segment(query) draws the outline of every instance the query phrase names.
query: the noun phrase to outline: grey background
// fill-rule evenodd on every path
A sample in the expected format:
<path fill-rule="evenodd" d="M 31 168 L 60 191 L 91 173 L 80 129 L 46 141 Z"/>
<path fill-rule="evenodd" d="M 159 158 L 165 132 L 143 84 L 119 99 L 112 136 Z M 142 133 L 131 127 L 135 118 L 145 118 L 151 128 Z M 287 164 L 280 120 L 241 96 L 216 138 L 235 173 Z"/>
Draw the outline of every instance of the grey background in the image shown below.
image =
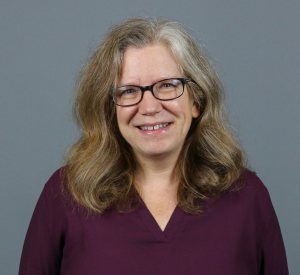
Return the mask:
<path fill-rule="evenodd" d="M 23 242 L 33 209 L 44 184 L 55 170 L 60 167 L 62 154 L 75 139 L 77 130 L 72 122 L 70 107 L 75 77 L 89 53 L 113 23 L 133 16 L 144 15 L 165 16 L 184 23 L 195 31 L 219 65 L 219 71 L 227 89 L 227 104 L 231 121 L 239 133 L 252 165 L 269 190 L 281 225 L 291 274 L 300 274 L 300 244 L 299 163 L 300 117 L 299 108 L 300 30 L 299 1 L 233 1 L 172 1 L 160 0 L 118 1 L 114 0 L 106 1 L 87 0 L 83 1 L 26 1 L 2 0 L 0 4 L 0 126 L 1 133 L 0 152 L 1 159 L 0 182 L 1 186 L 0 199 L 1 230 L 0 249 L 1 274 L 17 274 L 19 260 Z"/>

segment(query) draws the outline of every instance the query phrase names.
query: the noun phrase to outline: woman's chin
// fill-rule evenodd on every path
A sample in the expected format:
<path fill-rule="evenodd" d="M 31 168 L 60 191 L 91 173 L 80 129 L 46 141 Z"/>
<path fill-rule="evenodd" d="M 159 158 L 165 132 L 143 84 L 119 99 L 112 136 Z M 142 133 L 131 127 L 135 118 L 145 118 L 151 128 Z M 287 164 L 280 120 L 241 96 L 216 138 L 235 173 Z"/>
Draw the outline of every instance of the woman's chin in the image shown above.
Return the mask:
<path fill-rule="evenodd" d="M 178 151 L 180 150 L 174 150 L 174 148 L 167 148 L 169 147 L 165 145 L 159 146 L 155 145 L 157 146 L 150 147 L 152 146 L 147 147 L 147 149 L 139 150 L 134 150 L 135 154 L 144 158 L 151 159 L 171 158 L 175 156 L 175 154 L 177 158 L 179 153 Z"/>

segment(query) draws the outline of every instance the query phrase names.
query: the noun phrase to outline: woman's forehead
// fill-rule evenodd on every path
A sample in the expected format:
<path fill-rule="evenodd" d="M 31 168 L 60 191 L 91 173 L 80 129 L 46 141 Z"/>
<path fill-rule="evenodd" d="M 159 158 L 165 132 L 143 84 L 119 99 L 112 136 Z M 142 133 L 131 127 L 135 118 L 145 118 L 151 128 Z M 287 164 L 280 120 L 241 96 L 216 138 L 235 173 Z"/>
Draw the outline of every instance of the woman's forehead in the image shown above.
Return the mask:
<path fill-rule="evenodd" d="M 167 47 L 161 44 L 155 44 L 140 48 L 130 47 L 126 49 L 123 55 L 121 74 L 118 84 L 120 85 L 129 84 L 144 85 L 148 85 L 153 84 L 148 82 L 154 82 L 158 81 L 162 79 L 170 78 L 183 77 L 179 66 L 170 51 Z"/>

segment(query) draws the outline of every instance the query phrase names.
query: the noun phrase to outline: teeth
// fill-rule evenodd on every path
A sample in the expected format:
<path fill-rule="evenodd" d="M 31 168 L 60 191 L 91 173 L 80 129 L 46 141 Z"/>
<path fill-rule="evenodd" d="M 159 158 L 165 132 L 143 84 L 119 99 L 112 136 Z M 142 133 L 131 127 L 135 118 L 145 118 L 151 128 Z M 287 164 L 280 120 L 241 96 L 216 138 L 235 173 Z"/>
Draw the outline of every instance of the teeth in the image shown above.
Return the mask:
<path fill-rule="evenodd" d="M 139 128 L 144 131 L 146 130 L 150 130 L 150 131 L 154 130 L 158 130 L 158 129 L 167 127 L 169 124 L 170 123 L 164 123 L 166 124 L 161 124 L 153 126 L 140 126 Z"/>

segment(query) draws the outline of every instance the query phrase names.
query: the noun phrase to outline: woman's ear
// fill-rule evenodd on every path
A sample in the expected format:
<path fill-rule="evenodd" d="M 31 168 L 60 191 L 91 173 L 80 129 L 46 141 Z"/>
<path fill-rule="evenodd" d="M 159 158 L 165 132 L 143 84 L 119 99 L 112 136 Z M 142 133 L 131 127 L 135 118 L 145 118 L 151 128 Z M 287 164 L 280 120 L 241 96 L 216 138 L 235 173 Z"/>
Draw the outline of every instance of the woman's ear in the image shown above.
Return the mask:
<path fill-rule="evenodd" d="M 195 118 L 199 117 L 200 113 L 200 111 L 197 107 L 195 103 L 194 103 L 192 107 L 192 117 Z"/>

